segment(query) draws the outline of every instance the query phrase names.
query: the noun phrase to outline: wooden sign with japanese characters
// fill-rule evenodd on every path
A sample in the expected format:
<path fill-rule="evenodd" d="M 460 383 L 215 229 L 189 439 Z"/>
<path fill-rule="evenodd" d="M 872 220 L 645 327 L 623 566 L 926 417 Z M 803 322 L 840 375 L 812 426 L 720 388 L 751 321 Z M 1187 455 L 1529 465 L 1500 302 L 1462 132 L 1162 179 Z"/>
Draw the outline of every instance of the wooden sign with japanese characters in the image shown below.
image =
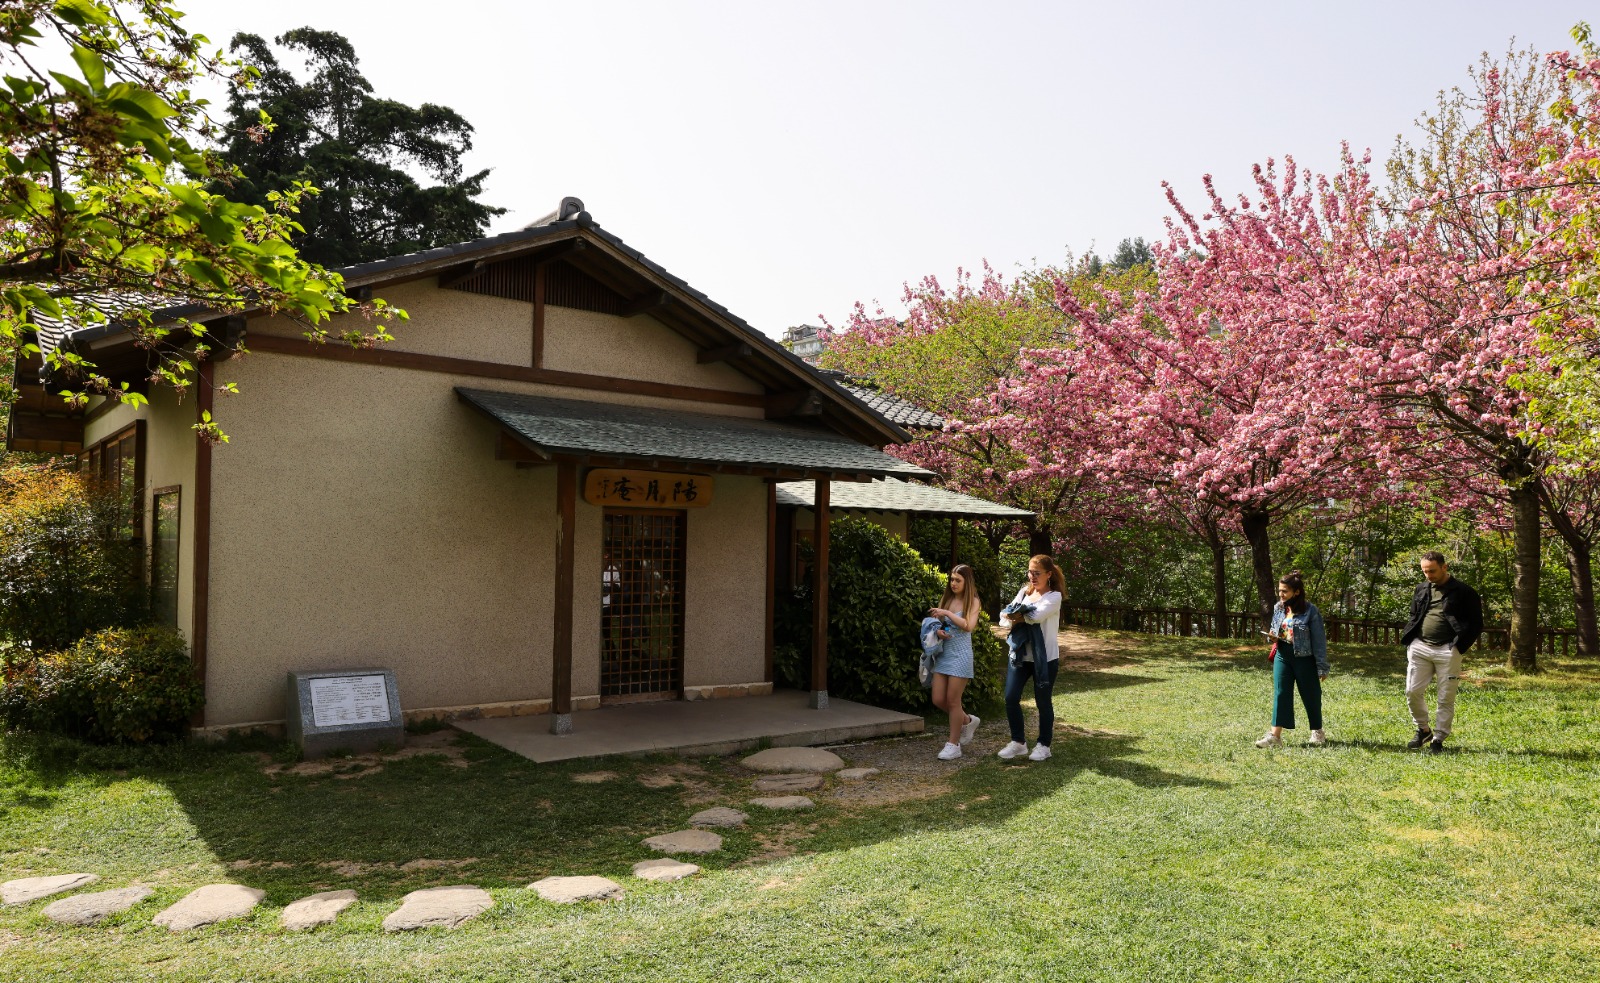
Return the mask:
<path fill-rule="evenodd" d="M 634 508 L 653 509 L 698 508 L 711 504 L 714 479 L 704 475 L 618 469 L 595 469 L 588 472 L 584 480 L 583 496 L 585 501 L 594 505 L 612 508 Z"/>

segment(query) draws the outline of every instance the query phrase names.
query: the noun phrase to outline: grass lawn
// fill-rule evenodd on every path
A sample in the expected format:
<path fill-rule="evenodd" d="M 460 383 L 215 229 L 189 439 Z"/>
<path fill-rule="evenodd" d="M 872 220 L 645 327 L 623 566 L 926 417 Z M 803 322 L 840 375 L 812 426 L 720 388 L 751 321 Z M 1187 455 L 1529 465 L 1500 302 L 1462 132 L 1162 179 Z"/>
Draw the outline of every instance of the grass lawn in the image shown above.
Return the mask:
<path fill-rule="evenodd" d="M 1450 752 L 1436 758 L 1400 750 L 1409 733 L 1399 650 L 1335 647 L 1326 698 L 1330 747 L 1305 749 L 1303 727 L 1281 751 L 1252 748 L 1267 721 L 1272 680 L 1257 645 L 1095 634 L 1058 683 L 1056 757 L 1043 765 L 1008 765 L 992 757 L 1006 736 L 993 711 L 961 767 L 932 762 L 940 736 L 842 749 L 847 761 L 887 765 L 876 784 L 829 787 L 810 814 L 753 814 L 693 880 L 649 885 L 628 876 L 642 837 L 676 828 L 710 804 L 740 805 L 754 793 L 733 760 L 631 759 L 536 765 L 464 735 L 431 735 L 443 752 L 304 775 L 274 764 L 272 745 L 117 752 L 11 737 L 0 749 L 0 879 L 84 870 L 103 875 L 93 891 L 141 881 L 158 888 L 154 898 L 94 928 L 59 927 L 38 915 L 46 902 L 0 910 L 0 980 L 751 980 L 755 979 L 1325 981 L 1570 981 L 1600 979 L 1600 663 L 1567 661 L 1534 678 L 1507 676 L 1487 655 L 1469 661 Z M 378 925 L 407 890 L 463 882 L 489 888 L 497 906 L 458 930 L 385 935 Z M 267 899 L 252 918 L 178 935 L 150 924 L 150 917 L 194 887 L 219 880 L 265 888 Z M 332 927 L 295 935 L 277 927 L 281 907 L 310 892 L 350 886 L 362 899 Z M 622 901 L 564 907 L 544 903 L 525 886 L 550 873 L 612 876 L 628 889 Z M 576 784 L 573 775 L 605 768 L 617 776 L 601 784 Z"/>

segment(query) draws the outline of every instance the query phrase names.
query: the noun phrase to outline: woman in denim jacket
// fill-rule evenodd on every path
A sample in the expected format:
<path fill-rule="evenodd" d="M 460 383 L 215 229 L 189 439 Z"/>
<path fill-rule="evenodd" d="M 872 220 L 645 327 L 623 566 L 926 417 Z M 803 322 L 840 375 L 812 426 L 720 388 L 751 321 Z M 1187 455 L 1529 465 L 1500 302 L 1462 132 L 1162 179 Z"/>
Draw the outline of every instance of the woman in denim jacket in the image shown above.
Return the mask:
<path fill-rule="evenodd" d="M 1271 729 L 1255 743 L 1260 748 L 1282 746 L 1282 729 L 1295 727 L 1293 693 L 1297 686 L 1311 729 L 1308 745 L 1319 746 L 1326 743 L 1321 706 L 1321 682 L 1327 678 L 1329 667 L 1324 623 L 1318 609 L 1306 600 L 1302 575 L 1296 570 L 1279 581 L 1279 603 L 1275 605 L 1270 635 L 1276 638 L 1274 656 L 1274 709 Z"/>

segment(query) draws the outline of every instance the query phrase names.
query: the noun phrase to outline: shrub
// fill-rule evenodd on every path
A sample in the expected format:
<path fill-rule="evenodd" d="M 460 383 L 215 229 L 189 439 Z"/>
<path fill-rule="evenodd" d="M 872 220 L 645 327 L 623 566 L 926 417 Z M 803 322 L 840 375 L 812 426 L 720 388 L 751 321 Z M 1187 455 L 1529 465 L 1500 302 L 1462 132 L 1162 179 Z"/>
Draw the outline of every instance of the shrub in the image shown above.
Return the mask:
<path fill-rule="evenodd" d="M 875 524 L 846 516 L 830 524 L 829 660 L 828 687 L 831 696 L 918 711 L 931 707 L 929 696 L 917 680 L 916 668 L 920 652 L 917 630 L 928 608 L 937 605 L 944 586 L 944 575 L 924 562 L 914 549 Z M 811 588 L 808 584 L 780 600 L 776 614 L 775 675 L 779 684 L 804 689 L 810 687 Z M 967 691 L 980 703 L 999 697 L 1004 661 L 1003 643 L 993 635 L 988 615 L 982 615 L 974 634 L 975 676 Z M 802 558 L 810 559 L 810 545 L 802 544 Z"/>
<path fill-rule="evenodd" d="M 165 627 L 104 629 L 86 637 L 66 651 L 38 653 L 17 649 L 8 650 L 0 670 L 0 714 L 10 726 L 65 734 L 97 743 L 143 743 L 182 736 L 191 718 L 205 701 L 182 635 Z"/>
<path fill-rule="evenodd" d="M 40 465 L 9 466 L 0 471 L 0 631 L 15 643 L 39 651 L 63 649 L 90 632 L 107 627 L 142 622 L 147 606 L 140 573 L 141 551 L 129 543 L 112 541 L 120 507 L 116 492 L 60 463 Z"/>
<path fill-rule="evenodd" d="M 977 589 L 985 610 L 994 618 L 1015 592 L 1006 590 L 1000 560 L 988 539 L 972 522 L 960 521 L 957 525 L 956 562 L 971 566 L 976 577 Z M 928 565 L 947 573 L 950 566 L 949 518 L 920 518 L 912 517 L 909 522 L 908 538 L 911 545 Z"/>

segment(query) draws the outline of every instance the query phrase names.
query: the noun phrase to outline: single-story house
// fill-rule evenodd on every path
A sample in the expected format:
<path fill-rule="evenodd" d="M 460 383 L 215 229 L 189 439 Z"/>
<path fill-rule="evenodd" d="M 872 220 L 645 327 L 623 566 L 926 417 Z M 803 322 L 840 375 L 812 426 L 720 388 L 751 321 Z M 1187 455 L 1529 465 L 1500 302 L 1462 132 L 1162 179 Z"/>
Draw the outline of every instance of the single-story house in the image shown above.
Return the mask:
<path fill-rule="evenodd" d="M 84 409 L 65 409 L 37 359 L 20 361 L 8 440 L 14 449 L 72 454 L 130 490 L 130 531 L 149 546 L 152 594 L 161 618 L 185 632 L 206 692 L 204 730 L 270 725 L 283 721 L 288 671 L 381 665 L 395 670 L 406 716 L 553 714 L 554 727 L 571 727 L 571 713 L 608 702 L 768 693 L 772 684 L 772 606 L 778 556 L 780 483 L 805 483 L 810 511 L 825 516 L 835 484 L 930 476 L 881 449 L 910 439 L 908 431 L 607 231 L 571 198 L 555 216 L 518 231 L 343 269 L 348 292 L 382 297 L 411 315 L 379 349 L 312 343 L 286 318 L 180 311 L 206 324 L 217 349 L 187 396 L 156 386 L 140 408 L 96 397 Z M 145 379 L 151 355 L 116 323 L 90 328 L 41 330 L 38 344 L 80 352 L 115 381 Z M 814 704 L 826 705 L 826 631 L 813 651 Z M 231 439 L 223 446 L 199 440 L 192 426 L 209 412 Z"/>

